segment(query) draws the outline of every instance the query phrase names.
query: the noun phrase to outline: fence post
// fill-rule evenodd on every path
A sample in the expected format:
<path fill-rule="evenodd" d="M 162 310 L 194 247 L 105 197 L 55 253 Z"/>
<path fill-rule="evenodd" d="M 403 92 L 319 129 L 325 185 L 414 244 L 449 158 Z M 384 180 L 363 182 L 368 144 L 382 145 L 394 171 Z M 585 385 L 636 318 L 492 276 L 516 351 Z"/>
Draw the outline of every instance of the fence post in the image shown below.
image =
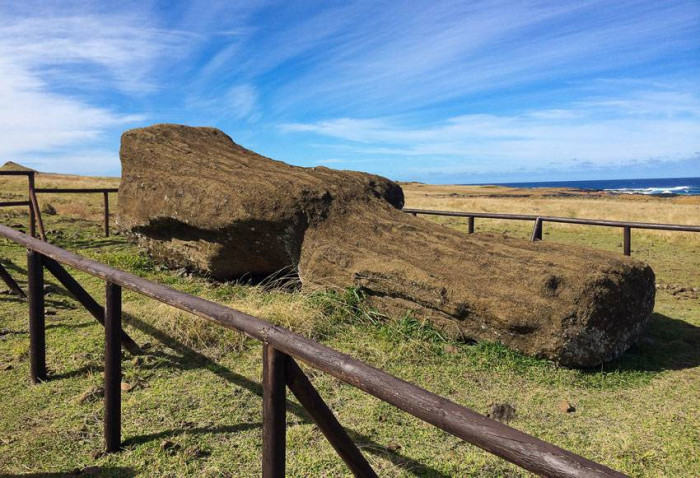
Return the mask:
<path fill-rule="evenodd" d="M 624 255 L 629 256 L 631 256 L 631 228 L 628 226 L 624 226 L 623 229 L 623 236 L 624 240 L 623 243 Z"/>
<path fill-rule="evenodd" d="M 44 295 L 44 288 L 42 256 L 35 251 L 28 249 L 27 251 L 28 267 L 29 328 L 30 344 L 30 371 L 32 383 L 38 383 L 47 380 L 46 366 L 45 341 L 45 318 Z"/>
<path fill-rule="evenodd" d="M 542 235 L 543 223 L 542 218 L 538 217 L 535 222 L 535 223 L 531 239 L 531 241 L 535 241 L 542 240 Z"/>
<path fill-rule="evenodd" d="M 103 193 L 104 197 L 104 227 L 105 237 L 109 237 L 109 205 L 108 192 L 104 191 Z"/>
<path fill-rule="evenodd" d="M 106 452 L 114 452 L 119 450 L 121 443 L 121 324 L 121 287 L 110 282 L 106 282 L 105 329 L 105 359 L 104 382 L 104 426 L 105 448 Z"/>
<path fill-rule="evenodd" d="M 286 363 L 287 355 L 264 343 L 263 348 L 263 443 L 262 474 L 263 478 L 283 478 L 285 474 L 286 422 Z"/>
<path fill-rule="evenodd" d="M 34 179 L 34 175 L 35 174 L 31 173 L 27 176 L 28 180 L 28 187 L 29 203 L 30 201 L 29 208 L 29 235 L 32 237 L 36 237 L 36 220 L 34 207 L 31 199 L 31 195 L 33 187 Z"/>
<path fill-rule="evenodd" d="M 474 217 L 472 216 L 468 216 L 468 234 L 470 234 L 474 233 Z"/>
<path fill-rule="evenodd" d="M 35 238 L 36 234 L 36 223 L 38 223 L 40 238 L 44 241 L 46 241 L 46 236 L 42 218 L 37 199 L 35 189 L 35 175 L 32 171 L 28 176 L 30 207 L 30 235 Z"/>

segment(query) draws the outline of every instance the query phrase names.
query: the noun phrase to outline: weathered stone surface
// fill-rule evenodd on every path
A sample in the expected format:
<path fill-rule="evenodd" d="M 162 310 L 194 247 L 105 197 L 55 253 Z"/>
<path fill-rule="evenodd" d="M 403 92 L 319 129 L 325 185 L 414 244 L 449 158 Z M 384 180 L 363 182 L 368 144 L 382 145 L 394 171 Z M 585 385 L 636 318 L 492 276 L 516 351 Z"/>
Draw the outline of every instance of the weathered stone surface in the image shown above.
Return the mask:
<path fill-rule="evenodd" d="M 381 198 L 399 207 L 403 205 L 403 193 L 398 185 L 381 177 L 352 172 L 340 172 L 321 167 L 310 169 L 295 167 L 263 157 L 236 144 L 221 131 L 211 128 L 194 128 L 176 125 L 158 125 L 147 128 L 128 131 L 123 134 L 120 155 L 122 163 L 122 179 L 119 198 L 119 225 L 137 234 L 157 258 L 176 266 L 187 266 L 223 279 L 243 276 L 264 277 L 298 263 L 304 235 L 309 225 L 323 221 L 331 204 L 371 201 Z"/>
<path fill-rule="evenodd" d="M 125 132 L 121 140 L 122 182 L 120 189 L 118 224 L 139 239 L 155 257 L 177 267 L 186 266 L 223 279 L 243 276 L 262 277 L 284 269 L 297 270 L 304 288 L 361 287 L 379 310 L 396 317 L 410 310 L 419 317 L 429 319 L 451 333 L 472 339 L 499 341 L 521 352 L 576 366 L 593 366 L 618 356 L 634 342 L 650 316 L 654 302 L 654 273 L 645 263 L 613 253 L 547 242 L 533 242 L 485 234 L 468 235 L 401 212 L 403 193 L 398 185 L 379 176 L 320 168 L 299 168 L 265 158 L 236 144 L 219 130 L 171 125 L 159 125 Z"/>

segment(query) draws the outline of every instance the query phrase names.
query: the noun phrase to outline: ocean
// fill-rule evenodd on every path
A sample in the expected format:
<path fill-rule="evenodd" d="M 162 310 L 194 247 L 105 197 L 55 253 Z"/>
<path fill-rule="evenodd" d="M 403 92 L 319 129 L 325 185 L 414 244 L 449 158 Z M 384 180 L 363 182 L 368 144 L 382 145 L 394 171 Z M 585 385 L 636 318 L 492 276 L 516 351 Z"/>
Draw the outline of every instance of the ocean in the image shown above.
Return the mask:
<path fill-rule="evenodd" d="M 669 195 L 700 195 L 700 177 L 693 178 L 673 178 L 639 179 L 601 180 L 573 181 L 531 182 L 507 183 L 498 183 L 496 185 L 523 188 L 561 187 L 605 191 L 622 194 Z"/>

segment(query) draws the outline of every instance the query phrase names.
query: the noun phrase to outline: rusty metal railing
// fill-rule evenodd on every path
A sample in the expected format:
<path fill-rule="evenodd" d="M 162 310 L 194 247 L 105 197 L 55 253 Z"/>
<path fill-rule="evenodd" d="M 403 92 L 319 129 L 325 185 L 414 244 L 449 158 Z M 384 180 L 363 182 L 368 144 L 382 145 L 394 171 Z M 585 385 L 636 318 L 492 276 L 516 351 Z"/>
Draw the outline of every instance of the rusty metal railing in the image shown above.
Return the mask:
<path fill-rule="evenodd" d="M 469 234 L 474 233 L 475 228 L 474 219 L 480 218 L 527 221 L 534 221 L 531 241 L 542 240 L 543 236 L 543 222 L 575 224 L 610 227 L 619 227 L 623 229 L 623 254 L 631 256 L 631 229 L 637 229 L 694 232 L 700 232 L 700 225 L 669 224 L 606 220 L 596 219 L 574 218 L 520 214 L 487 213 L 431 210 L 404 208 L 403 212 L 415 215 L 419 214 L 426 215 L 467 218 L 467 230 Z"/>
<path fill-rule="evenodd" d="M 219 304 L 188 294 L 105 265 L 31 237 L 4 225 L 0 225 L 0 236 L 27 248 L 28 259 L 30 347 L 31 378 L 33 382 L 46 381 L 43 273 L 44 267 L 105 326 L 104 423 L 105 447 L 108 452 L 117 452 L 121 443 L 121 391 L 120 387 L 121 359 L 120 345 L 138 354 L 138 347 L 121 328 L 121 292 L 124 288 L 243 333 L 263 343 L 263 433 L 262 476 L 268 478 L 284 476 L 286 448 L 286 389 L 291 391 L 356 477 L 375 477 L 376 473 L 318 393 L 297 362 L 301 361 L 408 413 L 432 425 L 534 473 L 554 477 L 620 477 L 625 475 L 482 415 L 340 352 L 266 321 Z M 105 308 L 100 307 L 60 264 L 66 265 L 106 281 Z"/>

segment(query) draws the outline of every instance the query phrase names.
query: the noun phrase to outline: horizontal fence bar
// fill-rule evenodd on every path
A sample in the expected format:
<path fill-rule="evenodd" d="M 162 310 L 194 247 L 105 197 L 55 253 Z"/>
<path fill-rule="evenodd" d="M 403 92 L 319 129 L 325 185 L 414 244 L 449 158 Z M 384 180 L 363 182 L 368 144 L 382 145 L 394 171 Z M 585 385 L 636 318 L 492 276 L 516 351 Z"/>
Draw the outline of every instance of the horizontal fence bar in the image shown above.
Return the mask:
<path fill-rule="evenodd" d="M 31 206 L 32 203 L 29 201 L 7 201 L 3 202 L 0 202 L 0 207 L 6 207 L 25 206 Z"/>
<path fill-rule="evenodd" d="M 404 208 L 402 211 L 408 213 L 416 215 L 416 214 L 433 215 L 443 216 L 484 218 L 501 219 L 522 220 L 529 221 L 541 216 L 532 215 L 512 214 L 476 212 L 443 211 L 439 210 L 429 210 Z"/>
<path fill-rule="evenodd" d="M 229 328 L 237 330 L 303 362 L 417 417 L 422 420 L 532 472 L 551 477 L 621 477 L 625 475 L 477 413 L 415 385 L 400 379 L 340 352 L 266 321 L 219 304 L 203 299 L 110 267 L 26 235 L 4 225 L 0 225 L 0 235 L 28 248 L 87 273 Z"/>
<path fill-rule="evenodd" d="M 626 227 L 638 229 L 661 230 L 692 232 L 700 232 L 700 225 L 669 224 L 619 221 L 595 219 L 569 218 L 563 217 L 497 213 L 468 212 L 428 210 L 403 208 L 403 212 L 414 214 L 434 215 L 438 216 L 459 217 L 468 217 L 513 220 L 528 220 L 533 221 L 540 219 L 544 222 L 564 223 L 613 227 Z"/>
<path fill-rule="evenodd" d="M 0 176 L 30 176 L 36 174 L 36 172 L 34 171 L 0 171 Z"/>
<path fill-rule="evenodd" d="M 57 194 L 68 193 L 116 193 L 119 191 L 118 188 L 36 188 L 35 191 L 37 193 L 53 193 Z"/>

